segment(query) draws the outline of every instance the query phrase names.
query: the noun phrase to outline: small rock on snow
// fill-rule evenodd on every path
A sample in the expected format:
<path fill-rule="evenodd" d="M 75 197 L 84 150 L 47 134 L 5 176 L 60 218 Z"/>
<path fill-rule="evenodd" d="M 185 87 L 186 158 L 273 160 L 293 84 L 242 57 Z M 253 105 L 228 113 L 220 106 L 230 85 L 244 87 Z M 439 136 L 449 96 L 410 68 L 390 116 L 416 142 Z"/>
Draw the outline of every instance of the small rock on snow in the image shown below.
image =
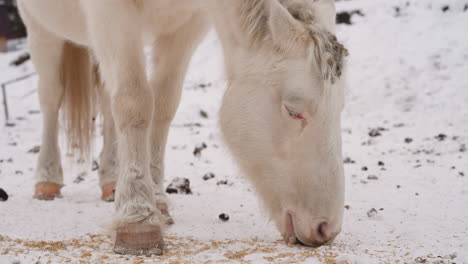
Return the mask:
<path fill-rule="evenodd" d="M 216 183 L 218 186 L 221 185 L 227 185 L 232 186 L 233 184 L 234 183 L 229 183 L 229 181 L 227 180 L 221 180 Z"/>
<path fill-rule="evenodd" d="M 367 134 L 371 137 L 377 137 L 382 135 L 381 132 L 388 130 L 382 127 L 377 127 L 379 128 L 374 128 L 370 129 L 369 133 Z"/>
<path fill-rule="evenodd" d="M 457 258 L 458 255 L 455 251 L 454 253 L 444 256 L 445 259 L 453 259 Z"/>
<path fill-rule="evenodd" d="M 339 24 L 344 24 L 351 25 L 351 16 L 350 12 L 348 12 L 344 11 L 346 12 L 341 12 L 337 13 L 336 18 L 336 23 Z"/>
<path fill-rule="evenodd" d="M 381 136 L 381 132 L 377 129 L 372 129 L 368 134 L 370 135 L 368 136 L 375 137 Z"/>
<path fill-rule="evenodd" d="M 459 149 L 460 152 L 466 152 L 467 148 L 466 149 L 466 144 L 462 144 Z"/>
<path fill-rule="evenodd" d="M 8 199 L 8 195 L 4 190 L 0 188 L 0 201 L 7 201 Z"/>
<path fill-rule="evenodd" d="M 229 219 L 229 215 L 224 213 L 223 213 L 219 215 L 219 219 L 223 221 L 224 222 L 228 221 Z"/>
<path fill-rule="evenodd" d="M 367 213 L 367 216 L 371 218 L 372 217 L 376 216 L 378 213 L 378 211 L 374 208 L 370 209 Z"/>
<path fill-rule="evenodd" d="M 95 160 L 93 160 L 92 165 L 92 171 L 95 171 L 99 169 L 99 163 Z"/>
<path fill-rule="evenodd" d="M 442 133 L 438 134 L 436 137 L 435 135 L 435 139 L 439 140 L 440 141 L 444 141 L 447 137 L 448 136 Z"/>
<path fill-rule="evenodd" d="M 9 64 L 12 66 L 19 66 L 28 61 L 31 57 L 29 53 L 24 53 L 26 54 L 23 54 L 18 57 Z"/>
<path fill-rule="evenodd" d="M 201 155 L 202 150 L 206 149 L 207 147 L 208 146 L 204 143 L 200 143 L 202 144 L 198 144 L 195 148 L 193 152 L 193 155 L 197 157 L 200 157 Z"/>
<path fill-rule="evenodd" d="M 206 181 L 215 177 L 214 173 L 208 172 L 210 173 L 206 173 L 203 177 L 203 181 L 204 180 Z"/>
<path fill-rule="evenodd" d="M 86 172 L 82 172 L 74 179 L 73 183 L 76 183 L 77 184 L 85 180 Z"/>
<path fill-rule="evenodd" d="M 352 23 L 351 19 L 353 15 L 358 14 L 356 15 L 364 16 L 364 15 L 361 10 L 356 10 L 352 11 L 348 11 L 338 12 L 336 16 L 336 23 L 339 24 L 344 24 L 351 25 Z"/>
<path fill-rule="evenodd" d="M 40 146 L 38 145 L 39 146 L 35 146 L 28 151 L 28 153 L 32 153 L 34 154 L 39 153 L 40 149 Z"/>
<path fill-rule="evenodd" d="M 198 87 L 203 88 L 209 87 L 213 84 L 209 83 L 204 84 L 206 83 L 202 83 L 198 85 Z"/>
<path fill-rule="evenodd" d="M 209 117 L 207 112 L 203 110 L 200 110 L 199 113 L 201 117 L 207 119 Z"/>
<path fill-rule="evenodd" d="M 170 194 L 192 194 L 191 188 L 190 187 L 190 183 L 189 179 L 185 178 L 176 178 L 172 180 L 172 181 L 166 189 L 166 192 Z"/>
<path fill-rule="evenodd" d="M 417 263 L 426 263 L 427 261 L 428 260 L 421 258 L 423 257 L 418 257 L 413 260 Z"/>

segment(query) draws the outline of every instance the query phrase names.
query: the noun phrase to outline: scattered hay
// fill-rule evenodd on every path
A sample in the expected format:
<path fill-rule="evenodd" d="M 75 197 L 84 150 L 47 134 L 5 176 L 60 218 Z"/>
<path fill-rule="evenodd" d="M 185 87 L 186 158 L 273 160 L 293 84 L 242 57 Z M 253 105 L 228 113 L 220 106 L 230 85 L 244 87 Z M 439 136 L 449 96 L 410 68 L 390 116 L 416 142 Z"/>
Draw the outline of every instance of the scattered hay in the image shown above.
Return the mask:
<path fill-rule="evenodd" d="M 163 256 L 144 257 L 116 255 L 112 251 L 113 242 L 110 236 L 95 234 L 87 234 L 87 235 L 72 239 L 60 241 L 35 241 L 19 239 L 15 239 L 0 235 L 0 254 L 17 257 L 26 257 L 32 260 L 39 257 L 42 263 L 91 263 L 95 264 L 114 263 L 136 264 L 155 263 L 167 263 L 171 264 L 188 263 L 205 263 L 209 264 L 220 263 L 255 263 L 261 260 L 271 263 L 287 264 L 298 263 L 308 263 L 314 261 L 327 264 L 336 264 L 339 256 L 346 253 L 356 253 L 344 243 L 335 242 L 331 245 L 326 245 L 319 248 L 311 248 L 298 245 L 288 246 L 281 240 L 273 241 L 267 241 L 256 238 L 240 240 L 234 239 L 227 239 L 222 241 L 210 240 L 201 240 L 190 237 L 184 237 L 168 235 L 164 238 L 167 246 Z M 391 263 L 384 260 L 388 256 L 392 256 L 396 252 L 370 251 L 364 249 L 361 253 L 381 263 Z M 406 256 L 405 259 L 411 260 L 412 256 Z M 395 246 L 389 245 L 389 249 Z"/>

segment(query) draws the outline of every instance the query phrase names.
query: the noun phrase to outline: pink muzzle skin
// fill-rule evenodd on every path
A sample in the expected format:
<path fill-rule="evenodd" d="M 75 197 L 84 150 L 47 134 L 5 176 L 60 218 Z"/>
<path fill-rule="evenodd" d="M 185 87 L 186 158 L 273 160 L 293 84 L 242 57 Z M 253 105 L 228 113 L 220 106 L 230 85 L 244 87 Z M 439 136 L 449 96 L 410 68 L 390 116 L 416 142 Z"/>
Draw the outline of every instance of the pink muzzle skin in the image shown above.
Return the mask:
<path fill-rule="evenodd" d="M 283 235 L 284 240 L 289 244 L 294 244 L 298 242 L 306 246 L 317 247 L 331 241 L 340 233 L 340 229 L 334 231 L 326 220 L 321 221 L 309 231 L 304 233 L 304 230 L 301 230 L 301 226 L 297 226 L 301 222 L 297 221 L 295 213 L 289 210 L 285 214 L 285 232 Z"/>

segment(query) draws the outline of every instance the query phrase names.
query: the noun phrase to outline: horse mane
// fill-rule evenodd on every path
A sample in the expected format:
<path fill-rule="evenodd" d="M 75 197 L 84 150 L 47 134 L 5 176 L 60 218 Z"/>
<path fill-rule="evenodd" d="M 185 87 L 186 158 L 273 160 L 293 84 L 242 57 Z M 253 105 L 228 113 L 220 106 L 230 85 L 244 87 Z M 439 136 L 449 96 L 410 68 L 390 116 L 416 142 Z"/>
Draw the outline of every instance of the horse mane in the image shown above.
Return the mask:
<path fill-rule="evenodd" d="M 253 42 L 263 41 L 266 36 L 268 31 L 268 13 L 269 11 L 266 5 L 267 1 L 277 1 L 284 6 L 295 19 L 305 24 L 310 24 L 314 22 L 314 7 L 308 2 L 301 0 L 244 0 L 241 1 L 239 13 L 241 24 L 243 30 Z"/>
<path fill-rule="evenodd" d="M 268 29 L 267 24 L 267 17 L 265 5 L 265 0 L 243 0 L 240 7 L 240 12 L 241 26 L 244 31 L 253 42 L 257 42 L 263 40 L 266 35 Z"/>

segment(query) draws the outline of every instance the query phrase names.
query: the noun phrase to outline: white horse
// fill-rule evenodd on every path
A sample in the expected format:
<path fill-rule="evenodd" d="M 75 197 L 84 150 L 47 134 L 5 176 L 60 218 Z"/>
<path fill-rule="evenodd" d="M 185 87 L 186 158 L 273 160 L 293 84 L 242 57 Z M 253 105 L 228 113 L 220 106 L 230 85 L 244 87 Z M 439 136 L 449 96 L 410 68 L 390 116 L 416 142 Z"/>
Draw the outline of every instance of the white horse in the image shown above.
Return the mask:
<path fill-rule="evenodd" d="M 213 21 L 222 43 L 228 84 L 220 114 L 222 131 L 226 142 L 240 166 L 255 186 L 264 204 L 287 243 L 300 242 L 307 245 L 317 246 L 332 240 L 341 230 L 344 199 L 344 182 L 341 149 L 340 116 L 344 103 L 343 95 L 344 81 L 341 74 L 347 52 L 334 36 L 335 9 L 333 0 L 28 0 L 19 0 L 19 8 L 28 29 L 28 38 L 34 64 L 39 74 L 39 96 L 43 119 L 42 145 L 36 171 L 35 198 L 47 200 L 59 196 L 63 181 L 60 153 L 57 140 L 59 108 L 64 105 L 66 125 L 72 147 L 79 148 L 81 155 L 89 150 L 96 92 L 104 115 L 104 147 L 100 157 L 101 168 L 99 174 L 104 199 L 113 199 L 112 192 L 116 183 L 114 225 L 116 236 L 114 252 L 122 254 L 162 254 L 164 245 L 161 227 L 171 221 L 163 189 L 164 153 L 169 126 L 178 106 L 185 74 L 192 54 Z M 152 45 L 154 67 L 149 81 L 147 76 L 143 45 Z"/>

